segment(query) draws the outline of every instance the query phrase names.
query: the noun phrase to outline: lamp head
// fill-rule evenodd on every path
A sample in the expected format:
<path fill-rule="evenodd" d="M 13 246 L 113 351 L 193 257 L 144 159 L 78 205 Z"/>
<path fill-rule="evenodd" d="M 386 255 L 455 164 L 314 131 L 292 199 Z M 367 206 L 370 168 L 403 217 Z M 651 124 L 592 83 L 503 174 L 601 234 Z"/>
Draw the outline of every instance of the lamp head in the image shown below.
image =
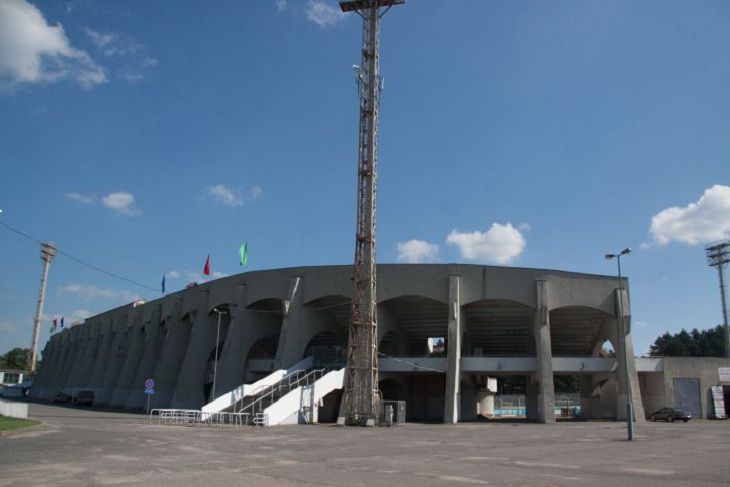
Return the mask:
<path fill-rule="evenodd" d="M 614 254 L 606 254 L 605 257 L 606 260 L 610 260 L 616 257 L 616 255 Z"/>
<path fill-rule="evenodd" d="M 620 255 L 626 255 L 630 253 L 631 253 L 631 248 L 625 248 L 625 249 L 621 251 Z"/>

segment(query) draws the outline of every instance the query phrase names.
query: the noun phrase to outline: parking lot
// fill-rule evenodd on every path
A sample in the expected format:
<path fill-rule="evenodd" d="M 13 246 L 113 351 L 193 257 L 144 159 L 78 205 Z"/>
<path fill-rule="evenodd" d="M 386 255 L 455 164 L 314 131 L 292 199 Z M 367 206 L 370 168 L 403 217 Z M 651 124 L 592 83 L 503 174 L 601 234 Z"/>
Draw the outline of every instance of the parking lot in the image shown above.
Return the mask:
<path fill-rule="evenodd" d="M 259 485 L 263 486 L 318 485 L 404 485 L 591 486 L 637 485 L 646 486 L 708 486 L 727 485 L 730 478 L 730 421 L 691 421 L 687 423 L 643 423 L 637 426 L 637 442 L 626 442 L 624 422 L 567 422 L 548 425 L 524 423 L 469 423 L 450 426 L 435 424 L 408 424 L 400 427 L 369 429 L 341 428 L 330 425 L 294 426 L 272 428 L 219 429 L 149 425 L 144 416 L 56 406 L 30 404 L 30 417 L 43 421 L 45 425 L 0 438 L 0 486 L 133 485 Z"/>

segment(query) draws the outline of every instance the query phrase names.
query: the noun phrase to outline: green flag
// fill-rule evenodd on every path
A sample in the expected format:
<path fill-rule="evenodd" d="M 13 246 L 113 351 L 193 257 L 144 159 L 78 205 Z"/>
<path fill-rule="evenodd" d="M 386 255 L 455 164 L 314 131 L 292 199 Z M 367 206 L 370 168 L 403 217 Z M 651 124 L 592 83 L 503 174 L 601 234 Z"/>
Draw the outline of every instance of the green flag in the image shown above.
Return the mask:
<path fill-rule="evenodd" d="M 242 245 L 241 245 L 239 249 L 240 259 L 240 264 L 241 266 L 246 265 L 248 260 L 247 243 L 245 240 Z"/>

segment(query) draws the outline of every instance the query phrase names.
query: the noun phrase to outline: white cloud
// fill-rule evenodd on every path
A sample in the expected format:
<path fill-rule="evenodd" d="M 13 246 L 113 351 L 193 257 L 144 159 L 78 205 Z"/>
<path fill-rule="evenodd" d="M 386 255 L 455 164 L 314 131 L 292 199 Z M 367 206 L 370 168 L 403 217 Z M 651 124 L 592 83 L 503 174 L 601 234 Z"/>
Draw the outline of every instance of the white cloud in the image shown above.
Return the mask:
<path fill-rule="evenodd" d="M 77 192 L 72 192 L 65 195 L 67 199 L 78 203 L 85 204 L 91 204 L 95 202 L 96 198 L 94 194 L 85 195 Z"/>
<path fill-rule="evenodd" d="M 138 211 L 135 206 L 135 198 L 131 193 L 123 192 L 113 192 L 101 198 L 102 204 L 106 207 L 118 213 L 118 214 L 131 215 L 138 213 Z"/>
<path fill-rule="evenodd" d="M 338 6 L 334 6 L 329 4 L 323 0 L 309 0 L 307 7 L 306 13 L 309 20 L 319 25 L 320 27 L 325 28 L 338 24 L 346 17 Z"/>
<path fill-rule="evenodd" d="M 115 34 L 109 33 L 103 34 L 95 31 L 87 27 L 85 31 L 95 45 L 100 48 L 104 48 L 116 40 Z M 107 55 L 111 54 L 105 53 Z"/>
<path fill-rule="evenodd" d="M 510 223 L 505 224 L 493 223 L 489 230 L 485 232 L 478 231 L 470 232 L 461 232 L 456 229 L 452 230 L 447 237 L 447 243 L 458 247 L 462 258 L 469 260 L 475 260 L 500 264 L 510 263 L 522 253 L 526 246 L 526 241 L 521 232 Z"/>
<path fill-rule="evenodd" d="M 131 291 L 125 290 L 117 290 L 100 288 L 94 285 L 70 284 L 58 288 L 58 294 L 67 294 L 76 296 L 80 298 L 89 300 L 96 299 L 109 299 L 122 300 L 125 302 L 130 302 L 140 300 L 141 296 Z"/>
<path fill-rule="evenodd" d="M 263 189 L 258 186 L 253 186 L 246 190 L 229 187 L 223 184 L 218 184 L 213 186 L 209 186 L 205 188 L 206 194 L 218 203 L 234 208 L 238 207 L 244 204 L 244 202 L 252 202 L 263 196 Z"/>
<path fill-rule="evenodd" d="M 673 241 L 691 245 L 729 238 L 730 234 L 730 186 L 715 185 L 705 191 L 696 203 L 690 203 L 684 207 L 671 207 L 663 210 L 652 217 L 650 230 L 653 240 L 660 245 L 665 245 Z"/>
<path fill-rule="evenodd" d="M 229 274 L 217 271 L 213 271 L 211 275 L 213 279 L 217 279 L 227 277 L 229 276 Z"/>
<path fill-rule="evenodd" d="M 90 310 L 84 309 L 77 309 L 72 312 L 70 316 L 71 320 L 77 321 L 78 320 L 83 320 L 91 316 L 92 316 L 92 312 Z"/>
<path fill-rule="evenodd" d="M 72 47 L 61 25 L 49 25 L 38 8 L 24 0 L 1 0 L 0 5 L 0 85 L 9 88 L 24 83 L 50 83 L 67 79 L 75 81 L 84 87 L 89 88 L 107 81 L 104 69 L 95 63 L 86 52 Z"/>
<path fill-rule="evenodd" d="M 398 242 L 397 247 L 398 255 L 397 260 L 400 262 L 412 263 L 435 262 L 438 258 L 439 245 L 435 244 L 432 244 L 422 240 L 413 239 L 405 242 Z"/>
<path fill-rule="evenodd" d="M 171 278 L 178 278 L 181 276 L 180 272 L 176 271 L 169 271 L 166 275 Z"/>
<path fill-rule="evenodd" d="M 276 6 L 277 12 L 281 12 L 285 10 L 287 7 L 287 0 L 276 0 Z"/>
<path fill-rule="evenodd" d="M 146 75 L 148 70 L 158 64 L 158 60 L 148 55 L 146 46 L 132 36 L 109 32 L 99 32 L 87 27 L 85 31 L 101 55 L 109 59 L 114 58 L 113 66 L 116 77 L 130 83 L 140 82 Z"/>
<path fill-rule="evenodd" d="M 211 196 L 218 202 L 224 205 L 234 208 L 243 204 L 241 197 L 237 193 L 237 191 L 222 184 L 219 184 L 214 186 L 210 186 L 206 188 L 207 193 Z"/>

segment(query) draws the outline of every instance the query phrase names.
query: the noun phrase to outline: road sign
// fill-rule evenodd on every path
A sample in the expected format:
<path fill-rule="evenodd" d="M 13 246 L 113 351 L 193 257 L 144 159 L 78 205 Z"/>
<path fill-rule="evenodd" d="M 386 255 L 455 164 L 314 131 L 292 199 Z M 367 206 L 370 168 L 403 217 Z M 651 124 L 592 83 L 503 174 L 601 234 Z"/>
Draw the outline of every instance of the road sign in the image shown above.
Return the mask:
<path fill-rule="evenodd" d="M 154 388 L 155 384 L 155 381 L 152 379 L 147 379 L 144 384 L 145 388 L 148 389 Z"/>
<path fill-rule="evenodd" d="M 155 393 L 155 392 L 154 388 L 145 388 L 144 393 L 150 395 Z"/>
<path fill-rule="evenodd" d="M 718 368 L 719 376 L 719 381 L 722 382 L 730 382 L 730 367 L 720 367 Z"/>

